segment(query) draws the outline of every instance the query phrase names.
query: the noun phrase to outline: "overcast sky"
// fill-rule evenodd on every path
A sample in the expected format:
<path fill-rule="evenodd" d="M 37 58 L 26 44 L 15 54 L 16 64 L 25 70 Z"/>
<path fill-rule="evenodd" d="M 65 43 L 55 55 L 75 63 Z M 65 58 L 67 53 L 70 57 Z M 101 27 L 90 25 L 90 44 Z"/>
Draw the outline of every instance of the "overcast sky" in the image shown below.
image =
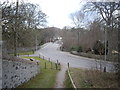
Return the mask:
<path fill-rule="evenodd" d="M 57 27 L 62 28 L 65 26 L 69 26 L 67 25 L 71 26 L 72 25 L 73 27 L 72 22 L 70 18 L 70 13 L 74 12 L 78 10 L 79 10 L 80 6 L 80 0 L 27 0 L 27 2 L 36 3 L 34 4 L 39 4 L 43 12 L 47 14 L 48 18 L 47 17 L 48 25 L 49 26 L 53 26 Z"/>
<path fill-rule="evenodd" d="M 41 8 L 42 11 L 48 16 L 47 20 L 48 22 L 48 26 L 52 27 L 50 26 L 52 26 L 60 28 L 63 28 L 65 26 L 73 26 L 72 21 L 70 18 L 70 14 L 75 12 L 76 11 L 80 10 L 80 9 L 84 2 L 81 3 L 82 0 L 19 0 L 20 3 L 20 1 L 33 3 L 35 4 L 39 4 Z M 83 0 L 86 1 L 97 1 L 95 0 Z M 7 0 L 10 1 L 14 2 L 17 0 Z M 1 0 L 4 1 L 6 0 Z"/>
<path fill-rule="evenodd" d="M 63 28 L 65 26 L 73 26 L 72 22 L 70 18 L 70 14 L 76 12 L 74 11 L 78 11 L 80 9 L 81 5 L 81 3 L 79 3 L 83 0 L 19 0 L 20 3 L 21 1 L 26 3 L 27 2 L 33 3 L 35 4 L 39 4 L 41 8 L 41 9 L 45 14 L 46 12 L 48 24 L 48 26 L 52 27 L 50 26 L 52 26 L 60 28 Z M 11 2 L 15 2 L 18 0 L 7 0 Z M 8 1 L 6 0 L 1 0 L 4 1 Z"/>

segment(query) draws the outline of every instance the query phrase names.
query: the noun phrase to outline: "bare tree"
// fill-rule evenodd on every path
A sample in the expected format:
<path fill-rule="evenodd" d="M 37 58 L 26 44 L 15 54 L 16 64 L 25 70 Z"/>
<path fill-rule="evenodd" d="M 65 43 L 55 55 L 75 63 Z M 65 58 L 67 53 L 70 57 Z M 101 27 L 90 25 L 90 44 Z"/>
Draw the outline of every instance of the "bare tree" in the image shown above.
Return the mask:
<path fill-rule="evenodd" d="M 86 4 L 85 8 L 88 8 L 84 10 L 87 11 L 93 11 L 91 12 L 97 11 L 98 15 L 100 15 L 107 28 L 105 29 L 107 29 L 107 33 L 108 47 L 108 55 L 109 59 L 112 59 L 112 50 L 118 50 L 118 46 L 117 48 L 118 43 L 116 42 L 112 42 L 114 41 L 118 41 L 117 36 L 115 38 L 115 34 L 117 34 L 117 30 L 115 28 L 116 24 L 119 24 L 115 22 L 117 22 L 119 17 L 116 12 L 117 11 L 120 9 L 120 2 L 94 2 Z"/>
<path fill-rule="evenodd" d="M 80 28 L 82 26 L 82 22 L 83 22 L 85 16 L 84 13 L 83 13 L 80 11 L 73 13 L 69 16 L 71 16 L 71 20 L 72 20 L 74 25 L 78 28 Z"/>

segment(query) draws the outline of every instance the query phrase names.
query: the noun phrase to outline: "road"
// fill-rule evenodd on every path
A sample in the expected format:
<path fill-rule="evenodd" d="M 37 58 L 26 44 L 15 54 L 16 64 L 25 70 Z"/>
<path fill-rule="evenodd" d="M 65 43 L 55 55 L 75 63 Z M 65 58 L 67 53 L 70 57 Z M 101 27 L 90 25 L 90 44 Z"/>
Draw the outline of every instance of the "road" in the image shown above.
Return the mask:
<path fill-rule="evenodd" d="M 43 55 L 46 59 L 50 58 L 52 60 L 50 61 L 56 62 L 57 60 L 62 64 L 67 65 L 68 62 L 70 65 L 70 67 L 80 68 L 95 69 L 96 67 L 99 68 L 100 68 L 100 67 L 102 64 L 102 69 L 106 64 L 106 68 L 107 72 L 113 72 L 113 67 L 114 67 L 112 62 L 106 62 L 102 61 L 100 62 L 99 60 L 92 59 L 79 56 L 73 55 L 68 52 L 66 52 L 60 51 L 60 44 L 58 42 L 54 43 L 50 42 L 51 43 L 46 43 L 41 49 L 35 52 L 35 55 L 39 56 L 39 55 L 43 57 Z M 101 62 L 101 65 L 100 64 Z"/>

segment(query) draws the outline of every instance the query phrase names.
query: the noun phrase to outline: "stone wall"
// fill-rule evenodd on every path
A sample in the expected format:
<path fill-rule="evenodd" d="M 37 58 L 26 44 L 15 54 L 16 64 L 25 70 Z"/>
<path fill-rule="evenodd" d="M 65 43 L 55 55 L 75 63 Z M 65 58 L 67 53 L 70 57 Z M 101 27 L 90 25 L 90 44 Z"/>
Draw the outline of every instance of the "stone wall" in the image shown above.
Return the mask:
<path fill-rule="evenodd" d="M 7 58 L 3 58 L 2 67 L 2 88 L 14 88 L 25 82 L 26 82 L 31 79 L 31 78 L 35 76 L 39 73 L 40 73 L 40 68 L 39 61 L 33 60 L 35 61 L 32 61 L 28 60 L 15 57 L 8 57 L 10 58 L 5 59 Z"/>

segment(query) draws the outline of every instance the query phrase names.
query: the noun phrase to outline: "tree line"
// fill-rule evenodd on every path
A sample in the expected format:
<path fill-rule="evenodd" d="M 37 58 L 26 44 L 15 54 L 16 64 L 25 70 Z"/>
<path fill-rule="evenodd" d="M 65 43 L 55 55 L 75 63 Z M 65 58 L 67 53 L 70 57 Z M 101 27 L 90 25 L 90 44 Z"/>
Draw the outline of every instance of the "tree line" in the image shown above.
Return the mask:
<path fill-rule="evenodd" d="M 107 59 L 111 59 L 110 60 L 114 59 L 118 59 L 118 54 L 120 52 L 118 48 L 119 48 L 118 46 L 120 45 L 120 41 L 118 37 L 119 37 L 119 19 L 120 17 L 118 12 L 120 9 L 120 2 L 87 2 L 80 10 L 76 12 L 71 14 L 71 21 L 72 19 L 73 23 L 75 26 L 74 28 L 68 29 L 64 28 L 64 30 L 63 32 L 66 32 L 66 35 L 63 34 L 64 39 L 63 42 L 63 48 L 69 50 L 76 48 L 78 49 L 82 48 L 82 52 L 83 50 L 85 52 L 94 50 L 94 53 L 97 54 L 103 54 L 103 55 L 107 54 Z M 114 56 L 114 51 L 116 51 L 116 56 L 117 58 L 113 58 L 115 55 Z M 70 36 L 71 38 L 71 40 L 67 40 L 69 39 Z M 68 42 L 71 43 L 72 41 L 72 44 L 68 44 Z M 100 47 L 97 47 L 98 46 Z"/>
<path fill-rule="evenodd" d="M 13 2 L 11 3 L 7 1 L 6 3 L 6 1 L 2 3 L 1 2 L 0 7 L 2 11 L 2 38 L 5 43 L 7 50 L 11 50 L 11 49 L 15 51 L 14 53 L 20 52 L 16 50 L 18 49 L 16 48 L 31 48 L 36 46 L 36 43 L 38 47 L 39 46 L 45 43 L 50 40 L 47 39 L 52 38 L 53 38 L 54 34 L 55 36 L 56 30 L 53 26 L 53 28 L 45 28 L 47 25 L 47 15 L 43 12 L 42 11 L 39 5 L 30 3 L 18 2 Z"/>
<path fill-rule="evenodd" d="M 119 12 L 120 8 L 120 1 L 109 2 L 107 1 L 105 2 L 87 2 L 79 11 L 75 12 L 70 15 L 74 25 L 76 26 L 73 28 L 64 28 L 63 32 L 62 36 L 63 34 L 63 50 L 71 51 L 72 50 L 78 51 L 78 53 L 84 52 L 86 53 L 90 52 L 94 54 L 103 55 L 105 56 L 105 60 L 116 61 L 117 61 L 117 65 L 115 65 L 118 77 L 118 82 L 120 82 L 120 29 L 120 16 Z"/>

